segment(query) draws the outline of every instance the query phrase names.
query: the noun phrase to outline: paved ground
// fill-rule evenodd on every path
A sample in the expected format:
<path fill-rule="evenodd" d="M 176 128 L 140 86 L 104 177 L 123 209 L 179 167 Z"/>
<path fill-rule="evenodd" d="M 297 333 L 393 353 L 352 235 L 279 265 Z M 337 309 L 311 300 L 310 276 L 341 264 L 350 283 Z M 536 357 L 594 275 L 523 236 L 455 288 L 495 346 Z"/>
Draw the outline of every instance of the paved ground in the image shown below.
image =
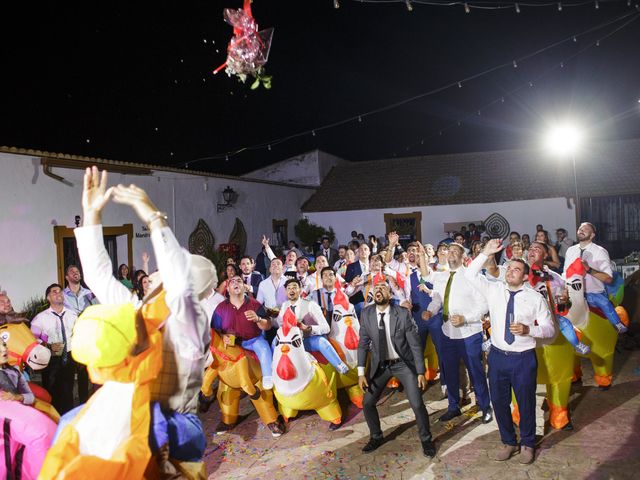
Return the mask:
<path fill-rule="evenodd" d="M 491 453 L 500 443 L 496 423 L 483 425 L 471 406 L 464 407 L 464 415 L 447 424 L 436 422 L 437 417 L 446 410 L 446 400 L 441 399 L 439 384 L 430 387 L 424 395 L 438 452 L 435 459 L 430 460 L 422 456 L 413 414 L 403 393 L 391 392 L 380 399 L 379 408 L 387 443 L 371 455 L 362 454 L 361 450 L 368 438 L 368 431 L 361 412 L 343 398 L 348 420 L 337 432 L 328 432 L 328 425 L 312 412 L 290 422 L 286 434 L 274 440 L 266 427 L 262 425 L 247 399 L 242 399 L 241 412 L 249 415 L 234 431 L 222 435 L 208 434 L 209 443 L 206 453 L 207 470 L 211 478 L 238 479 L 366 479 L 476 479 L 627 479 L 640 478 L 640 351 L 636 340 L 625 345 L 635 350 L 620 349 L 616 359 L 614 384 L 609 391 L 602 392 L 593 384 L 591 367 L 583 361 L 584 383 L 574 386 L 570 402 L 575 430 L 571 432 L 549 430 L 544 421 L 545 412 L 540 408 L 538 421 L 539 449 L 535 463 L 529 466 L 521 466 L 516 458 L 501 463 L 490 460 Z M 212 406 L 210 412 L 202 417 L 206 432 L 212 432 L 219 419 L 217 407 Z M 542 404 L 545 390 L 541 387 L 538 393 L 538 404 Z"/>

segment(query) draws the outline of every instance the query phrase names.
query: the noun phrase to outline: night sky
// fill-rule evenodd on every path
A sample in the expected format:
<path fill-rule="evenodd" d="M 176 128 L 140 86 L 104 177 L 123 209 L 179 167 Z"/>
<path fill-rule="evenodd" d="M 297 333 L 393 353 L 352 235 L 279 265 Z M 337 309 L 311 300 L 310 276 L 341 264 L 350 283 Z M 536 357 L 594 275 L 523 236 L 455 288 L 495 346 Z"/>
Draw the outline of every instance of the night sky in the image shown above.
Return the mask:
<path fill-rule="evenodd" d="M 232 28 L 222 20 L 224 7 L 241 8 L 241 0 L 185 2 L 56 2 L 44 7 L 35 2 L 2 2 L 3 109 L 0 144 L 128 161 L 238 174 L 317 148 L 352 161 L 414 155 L 531 147 L 540 144 L 540 136 L 548 124 L 569 114 L 587 128 L 591 139 L 618 139 L 640 137 L 640 12 L 625 0 L 592 2 L 580 7 L 521 7 L 519 15 L 514 9 L 464 11 L 463 6 L 448 7 L 414 4 L 410 13 L 403 2 L 378 4 L 341 0 L 339 9 L 333 8 L 333 0 L 254 0 L 253 13 L 261 28 L 276 27 L 266 72 L 273 76 L 273 88 L 253 90 L 222 72 L 214 77 L 211 71 L 224 62 Z M 379 113 L 367 113 L 453 83 L 454 87 Z M 568 41 L 512 66 L 511 62 L 569 37 Z M 246 151 L 225 159 L 225 153 L 253 145 L 271 143 L 272 147 Z M 456 86 L 456 82 L 505 63 L 509 65 Z M 315 132 L 279 144 L 278 139 L 317 128 Z M 571 37 L 611 21 L 610 25 L 575 39 Z M 332 128 L 320 127 L 353 117 L 352 122 Z"/>

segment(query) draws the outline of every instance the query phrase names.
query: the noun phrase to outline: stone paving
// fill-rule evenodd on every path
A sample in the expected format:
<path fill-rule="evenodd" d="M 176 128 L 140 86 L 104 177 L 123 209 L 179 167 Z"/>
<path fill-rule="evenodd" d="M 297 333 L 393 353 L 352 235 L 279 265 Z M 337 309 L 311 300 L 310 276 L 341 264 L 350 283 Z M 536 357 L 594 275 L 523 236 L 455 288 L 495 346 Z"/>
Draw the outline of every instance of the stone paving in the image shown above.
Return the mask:
<path fill-rule="evenodd" d="M 232 431 L 221 435 L 208 433 L 206 460 L 209 478 L 224 479 L 480 479 L 591 479 L 640 479 L 640 350 L 620 350 L 616 355 L 614 383 L 609 391 L 600 391 L 593 382 L 591 366 L 583 360 L 584 382 L 573 386 L 570 404 L 575 429 L 571 432 L 552 430 L 544 420 L 546 412 L 539 408 L 537 426 L 539 445 L 535 463 L 527 466 L 520 465 L 515 457 L 506 462 L 495 462 L 489 457 L 500 444 L 496 423 L 483 425 L 471 405 L 464 407 L 462 416 L 447 424 L 435 421 L 446 410 L 447 402 L 443 400 L 439 384 L 430 387 L 424 395 L 438 452 L 435 459 L 430 460 L 422 456 L 413 414 L 403 393 L 390 391 L 379 401 L 379 410 L 387 442 L 374 453 L 366 455 L 360 451 L 368 439 L 368 430 L 361 411 L 341 398 L 347 421 L 338 431 L 328 432 L 328 425 L 314 413 L 304 413 L 289 423 L 287 434 L 275 439 L 260 421 L 246 398 L 241 401 L 241 412 L 248 417 Z M 214 404 L 208 414 L 202 416 L 206 432 L 212 432 L 220 419 L 217 408 Z M 537 396 L 540 407 L 544 396 L 544 387 L 540 387 Z"/>

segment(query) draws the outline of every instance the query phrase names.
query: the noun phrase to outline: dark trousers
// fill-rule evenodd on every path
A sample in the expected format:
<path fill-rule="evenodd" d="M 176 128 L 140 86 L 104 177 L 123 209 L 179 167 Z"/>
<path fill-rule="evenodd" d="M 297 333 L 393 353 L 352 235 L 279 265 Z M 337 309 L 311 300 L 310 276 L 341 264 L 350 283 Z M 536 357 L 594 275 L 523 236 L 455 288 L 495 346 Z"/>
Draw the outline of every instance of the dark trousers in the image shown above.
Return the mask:
<path fill-rule="evenodd" d="M 518 354 L 512 354 L 508 355 L 492 346 L 488 360 L 490 394 L 496 420 L 499 428 L 501 439 L 504 444 L 515 446 L 517 442 L 510 406 L 512 397 L 511 393 L 513 388 L 520 414 L 520 426 L 521 444 L 531 448 L 535 447 L 535 408 L 536 400 L 535 396 L 537 379 L 537 360 L 534 348 Z"/>
<path fill-rule="evenodd" d="M 87 369 L 85 365 L 75 362 L 77 378 L 78 388 L 78 396 L 80 404 L 86 403 L 88 399 L 90 394 L 93 390 L 93 385 L 89 381 Z"/>
<path fill-rule="evenodd" d="M 427 321 L 421 319 L 421 312 L 418 312 L 418 314 L 413 316 L 417 325 L 423 351 L 426 347 L 428 337 L 430 334 L 435 348 L 439 363 L 440 375 L 440 382 L 441 386 L 446 386 L 445 378 L 446 378 L 443 366 L 441 345 L 443 336 L 442 329 L 443 322 L 441 314 L 433 316 Z"/>
<path fill-rule="evenodd" d="M 51 356 L 48 366 L 42 372 L 43 386 L 50 394 L 52 398 L 52 404 L 61 415 L 67 412 L 73 408 L 73 399 L 74 375 L 76 370 L 75 363 L 69 354 L 67 361 L 64 365 L 60 356 Z"/>
<path fill-rule="evenodd" d="M 459 379 L 459 366 L 461 358 L 467 368 L 475 393 L 479 408 L 484 411 L 490 406 L 489 392 L 482 359 L 482 352 L 481 348 L 483 340 L 482 333 L 478 333 L 463 339 L 451 339 L 443 334 L 441 342 L 442 356 L 445 374 L 447 380 L 448 410 L 455 410 L 460 408 Z"/>
<path fill-rule="evenodd" d="M 422 397 L 422 393 L 417 384 L 417 375 L 410 370 L 404 362 L 400 361 L 387 367 L 380 367 L 376 373 L 369 379 L 369 388 L 365 393 L 363 405 L 363 412 L 372 438 L 382 438 L 383 434 L 381 429 L 379 416 L 376 405 L 385 388 L 387 383 L 391 377 L 396 377 L 403 384 L 404 390 L 415 416 L 419 435 L 421 442 L 430 441 L 431 437 L 429 422 L 429 417 Z"/>

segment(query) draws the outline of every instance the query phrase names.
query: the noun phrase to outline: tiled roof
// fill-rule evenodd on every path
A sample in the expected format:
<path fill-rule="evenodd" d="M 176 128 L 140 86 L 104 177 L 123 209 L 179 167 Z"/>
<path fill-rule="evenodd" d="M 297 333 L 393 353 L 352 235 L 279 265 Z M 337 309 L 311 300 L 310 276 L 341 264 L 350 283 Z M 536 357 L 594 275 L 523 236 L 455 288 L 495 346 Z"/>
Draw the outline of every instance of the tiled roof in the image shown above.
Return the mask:
<path fill-rule="evenodd" d="M 412 157 L 341 164 L 332 170 L 317 191 L 302 207 L 303 212 L 333 211 L 499 202 L 506 201 L 564 197 L 573 197 L 575 190 L 571 160 L 554 159 L 541 150 L 511 150 L 501 151 Z M 581 197 L 640 193 L 640 139 L 600 143 L 576 156 L 578 190 Z"/>
<path fill-rule="evenodd" d="M 318 188 L 313 186 L 291 184 L 282 182 L 226 175 L 189 169 L 184 169 L 164 166 L 112 160 L 94 157 L 90 157 L 59 153 L 15 147 L 4 146 L 0 146 L 0 153 L 6 153 L 36 157 L 40 157 L 46 159 L 55 159 L 63 161 L 68 161 L 75 166 L 70 168 L 75 168 L 76 165 L 86 164 L 86 166 L 90 166 L 94 164 L 99 164 L 105 166 L 112 165 L 115 167 L 130 167 L 141 170 L 148 169 L 156 171 L 170 172 L 240 181 L 245 182 L 279 185 L 296 188 L 313 189 Z"/>

